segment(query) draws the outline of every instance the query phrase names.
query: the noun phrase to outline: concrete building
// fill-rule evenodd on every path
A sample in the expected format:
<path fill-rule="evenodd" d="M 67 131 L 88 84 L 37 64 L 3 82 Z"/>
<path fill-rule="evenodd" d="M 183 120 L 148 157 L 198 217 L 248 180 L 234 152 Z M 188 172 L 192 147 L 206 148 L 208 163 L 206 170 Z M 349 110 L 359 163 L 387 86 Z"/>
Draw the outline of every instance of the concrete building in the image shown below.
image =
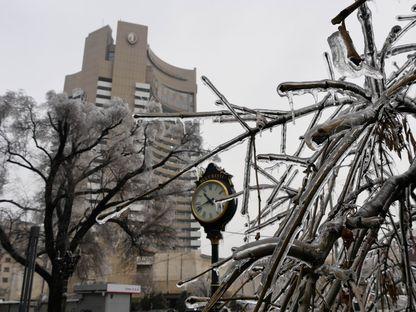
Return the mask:
<path fill-rule="evenodd" d="M 84 53 L 81 71 L 66 76 L 65 80 L 64 91 L 71 96 L 76 97 L 82 96 L 89 102 L 101 107 L 109 106 L 111 98 L 120 98 L 128 103 L 133 113 L 142 112 L 151 102 L 160 104 L 162 112 L 191 112 L 196 111 L 196 70 L 179 68 L 169 64 L 160 59 L 149 47 L 147 38 L 148 32 L 147 26 L 118 21 L 117 32 L 115 43 L 112 34 L 112 29 L 108 26 L 103 27 L 89 34 L 85 41 Z M 185 250 L 198 249 L 200 245 L 200 225 L 193 219 L 190 208 L 190 195 L 171 196 L 169 204 L 174 208 L 172 215 L 173 225 L 177 229 L 178 237 L 175 250 Z M 179 124 L 170 123 L 162 136 L 155 138 L 152 149 L 152 153 L 155 161 L 162 160 L 174 146 L 179 144 L 184 133 L 183 126 Z M 171 159 L 164 166 L 155 170 L 154 174 L 161 180 L 165 180 L 171 177 L 187 163 L 183 160 Z M 178 182 L 192 187 L 195 177 L 189 174 L 179 178 Z M 129 209 L 133 212 L 142 210 L 143 206 L 133 206 Z M 99 187 L 92 177 L 90 184 L 91 188 Z M 155 204 L 165 204 L 162 199 Z"/>
<path fill-rule="evenodd" d="M 21 264 L 16 262 L 7 252 L 0 247 L 0 300 L 9 301 L 18 300 L 20 299 L 23 280 L 24 272 L 24 268 Z M 34 275 L 32 293 L 32 299 L 37 300 L 40 298 L 41 294 L 45 294 L 49 291 L 46 283 L 39 275 L 35 273 Z"/>
<path fill-rule="evenodd" d="M 86 39 L 81 71 L 66 76 L 64 90 L 69 96 L 83 98 L 87 102 L 104 108 L 109 106 L 112 98 L 120 98 L 129 104 L 132 114 L 146 111 L 156 103 L 161 112 L 196 112 L 196 70 L 179 68 L 164 62 L 149 48 L 147 36 L 149 29 L 145 26 L 119 21 L 115 41 L 112 36 L 112 30 L 108 25 L 89 34 Z M 169 294 L 173 296 L 180 294 L 185 289 L 178 289 L 175 284 L 182 278 L 192 276 L 210 264 L 210 258 L 200 254 L 200 226 L 193 218 L 190 206 L 191 194 L 178 194 L 170 197 L 168 203 L 164 197 L 156 201 L 156 205 L 168 205 L 172 207 L 171 221 L 177 230 L 176 245 L 169 250 L 161 250 L 155 254 L 151 253 L 144 257 L 125 257 L 111 246 L 103 247 L 107 252 L 103 256 L 105 264 L 102 273 L 88 274 L 87 280 L 74 277 L 70 280 L 70 291 L 79 283 L 116 283 L 141 285 L 145 293 L 153 292 Z M 152 159 L 157 162 L 165 157 L 175 145 L 179 145 L 184 134 L 184 127 L 182 123 L 165 122 L 163 134 L 153 139 L 151 146 Z M 154 171 L 154 177 L 161 182 L 171 177 L 191 160 L 185 158 L 179 159 L 175 158 L 170 160 L 162 167 Z M 187 189 L 192 188 L 196 178 L 191 174 L 181 176 L 177 183 Z M 146 208 L 141 205 L 130 205 L 129 217 L 140 216 L 140 211 Z M 99 180 L 89 180 L 89 187 L 93 189 L 100 187 Z M 143 183 L 146 181 L 138 180 L 132 182 Z"/>

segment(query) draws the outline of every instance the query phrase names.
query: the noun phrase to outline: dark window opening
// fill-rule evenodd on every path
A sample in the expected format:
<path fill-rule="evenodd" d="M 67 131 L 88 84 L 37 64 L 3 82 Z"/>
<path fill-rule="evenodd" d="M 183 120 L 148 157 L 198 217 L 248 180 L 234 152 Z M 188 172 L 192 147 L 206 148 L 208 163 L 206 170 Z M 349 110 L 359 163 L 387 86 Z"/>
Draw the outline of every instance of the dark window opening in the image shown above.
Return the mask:
<path fill-rule="evenodd" d="M 104 95 L 98 94 L 96 96 L 97 98 L 110 99 L 111 99 L 111 96 Z"/>
<path fill-rule="evenodd" d="M 110 91 L 113 89 L 111 87 L 101 86 L 97 86 L 97 89 Z"/>
<path fill-rule="evenodd" d="M 140 91 L 149 93 L 150 91 L 150 89 L 140 88 L 141 87 L 136 87 L 135 89 L 136 91 Z"/>
<path fill-rule="evenodd" d="M 102 77 L 98 77 L 98 80 L 101 81 L 108 82 L 112 82 L 112 79 L 110 78 Z"/>
<path fill-rule="evenodd" d="M 146 101 L 150 99 L 147 97 L 139 96 L 135 96 L 135 99 L 143 100 L 147 100 Z"/>

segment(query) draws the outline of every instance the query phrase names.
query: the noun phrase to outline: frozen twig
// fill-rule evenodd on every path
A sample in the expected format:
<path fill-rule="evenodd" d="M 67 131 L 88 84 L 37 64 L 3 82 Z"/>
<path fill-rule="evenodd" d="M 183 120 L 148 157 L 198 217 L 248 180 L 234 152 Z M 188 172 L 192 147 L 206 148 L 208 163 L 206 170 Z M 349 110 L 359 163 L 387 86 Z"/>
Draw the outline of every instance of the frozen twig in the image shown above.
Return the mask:
<path fill-rule="evenodd" d="M 357 85 L 349 82 L 338 81 L 334 80 L 322 80 L 318 81 L 298 82 L 285 82 L 278 85 L 277 90 L 279 94 L 283 94 L 291 91 L 293 92 L 298 91 L 316 89 L 320 89 L 327 90 L 334 89 L 342 91 L 348 91 L 360 98 L 370 101 L 371 98 L 364 89 Z"/>
<path fill-rule="evenodd" d="M 228 108 L 231 113 L 240 123 L 243 127 L 244 128 L 250 133 L 251 129 L 247 124 L 246 122 L 241 119 L 241 118 L 232 106 L 225 97 L 224 95 L 219 92 L 219 91 L 206 76 L 202 76 L 201 78 L 208 86 L 218 97 L 223 104 Z"/>
<path fill-rule="evenodd" d="M 365 0 L 359 0 L 357 1 L 356 1 L 352 4 L 346 8 L 341 11 L 338 15 L 331 20 L 331 23 L 334 25 L 341 23 L 343 21 L 352 13 L 363 4 L 367 1 Z"/>

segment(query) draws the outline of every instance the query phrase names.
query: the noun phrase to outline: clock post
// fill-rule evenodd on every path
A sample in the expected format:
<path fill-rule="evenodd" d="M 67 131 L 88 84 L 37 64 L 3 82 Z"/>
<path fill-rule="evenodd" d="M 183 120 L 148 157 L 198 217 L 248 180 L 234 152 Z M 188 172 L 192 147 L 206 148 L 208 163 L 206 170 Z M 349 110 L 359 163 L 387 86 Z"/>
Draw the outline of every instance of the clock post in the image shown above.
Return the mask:
<path fill-rule="evenodd" d="M 207 237 L 211 242 L 211 264 L 213 264 L 219 261 L 219 242 L 222 238 L 222 235 L 220 231 L 216 232 L 212 231 L 211 232 L 207 232 Z M 218 271 L 212 269 L 211 274 L 211 296 L 215 293 L 218 288 L 219 284 L 219 280 Z"/>
<path fill-rule="evenodd" d="M 221 231 L 224 231 L 226 225 L 232 218 L 236 212 L 237 204 L 237 200 L 233 199 L 222 203 L 218 201 L 235 193 L 234 187 L 231 180 L 232 176 L 214 164 L 210 163 L 203 174 L 196 183 L 196 188 L 192 197 L 192 212 L 195 218 L 205 230 L 207 237 L 211 242 L 211 262 L 213 264 L 219 261 L 219 242 L 222 238 Z M 211 282 L 211 297 L 219 287 L 219 277 L 217 271 L 213 270 Z"/>

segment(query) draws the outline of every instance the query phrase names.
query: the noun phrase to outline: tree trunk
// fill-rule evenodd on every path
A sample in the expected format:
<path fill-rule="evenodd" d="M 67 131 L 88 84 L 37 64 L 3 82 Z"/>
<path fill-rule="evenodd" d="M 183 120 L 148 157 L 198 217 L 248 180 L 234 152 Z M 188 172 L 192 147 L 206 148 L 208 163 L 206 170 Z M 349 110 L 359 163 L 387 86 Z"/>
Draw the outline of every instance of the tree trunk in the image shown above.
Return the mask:
<path fill-rule="evenodd" d="M 67 279 L 63 278 L 63 274 L 53 267 L 52 272 L 52 281 L 49 286 L 48 307 L 47 312 L 65 312 L 67 287 L 68 281 Z"/>

